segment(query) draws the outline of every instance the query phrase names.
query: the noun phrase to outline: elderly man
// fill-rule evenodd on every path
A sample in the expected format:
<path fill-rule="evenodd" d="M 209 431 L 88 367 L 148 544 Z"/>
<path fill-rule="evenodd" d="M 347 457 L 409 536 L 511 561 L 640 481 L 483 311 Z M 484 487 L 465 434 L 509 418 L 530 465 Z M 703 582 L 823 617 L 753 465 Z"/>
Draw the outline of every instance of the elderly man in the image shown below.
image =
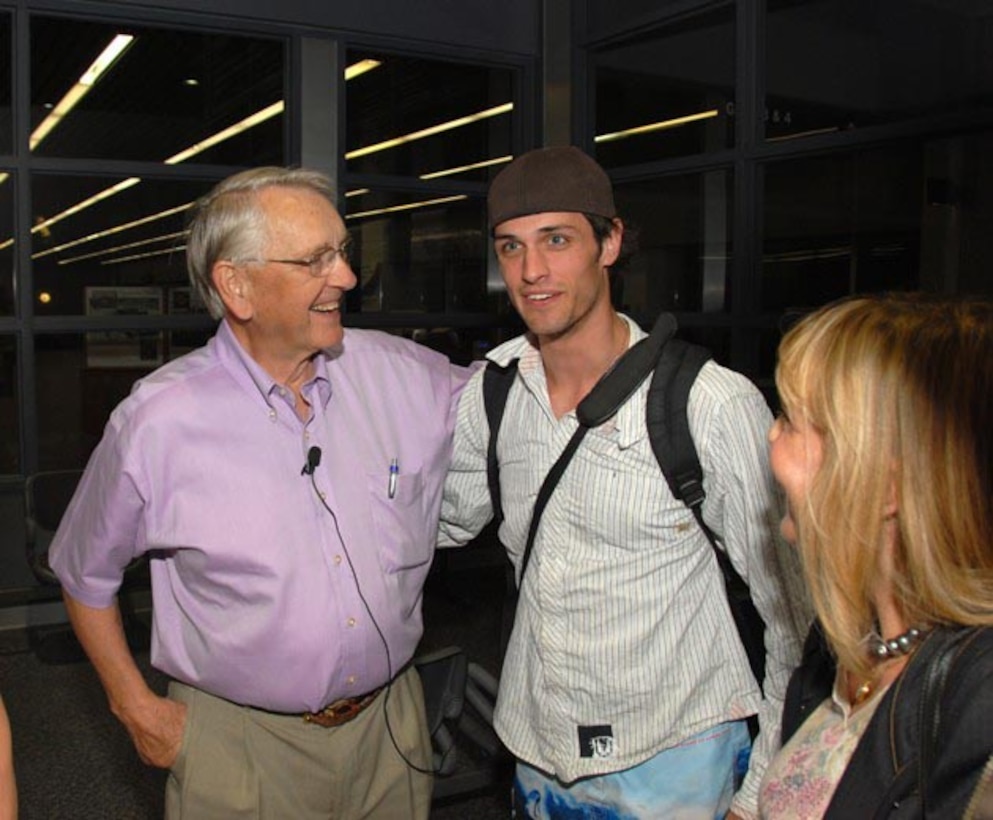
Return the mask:
<path fill-rule="evenodd" d="M 547 503 L 526 569 L 521 566 L 538 489 L 577 428 L 576 406 L 622 354 L 646 334 L 611 306 L 609 275 L 621 252 L 625 228 L 615 209 L 611 183 L 603 169 L 576 147 L 554 147 L 519 156 L 494 179 L 489 192 L 489 214 L 495 252 L 509 296 L 529 331 L 488 354 L 500 366 L 519 361 L 496 445 L 504 520 L 498 533 L 518 571 L 520 598 L 500 683 L 494 726 L 516 758 L 515 801 L 518 817 L 716 818 L 729 811 L 754 817 L 761 774 L 778 742 L 780 711 L 789 673 L 798 660 L 804 612 L 787 593 L 802 586 L 796 565 L 776 538 L 778 511 L 764 439 L 772 419 L 761 395 L 747 379 L 710 361 L 701 369 L 689 395 L 689 427 L 703 466 L 707 493 L 704 515 L 748 585 L 766 626 L 766 680 L 755 681 L 724 595 L 722 577 L 707 539 L 689 510 L 673 497 L 653 455 L 645 424 L 647 381 L 621 406 L 615 416 L 586 436 Z M 474 536 L 493 514 L 487 479 L 488 428 L 480 372 L 461 397 L 452 470 L 446 485 L 441 544 L 459 544 Z M 761 730 L 749 765 L 750 739 L 745 718 L 758 713 Z"/>
<path fill-rule="evenodd" d="M 341 302 L 357 281 L 348 261 L 349 240 L 328 179 L 313 171 L 261 168 L 239 174 L 221 183 L 194 207 L 187 250 L 191 281 L 221 325 L 206 346 L 153 372 L 115 409 L 51 547 L 51 563 L 61 580 L 71 621 L 106 690 L 111 710 L 125 726 L 144 762 L 170 769 L 166 797 L 167 817 L 425 818 L 431 801 L 430 747 L 419 680 L 409 663 L 422 632 L 421 590 L 430 565 L 459 392 L 467 374 L 427 348 L 380 332 L 342 329 Z M 165 699 L 149 690 L 126 644 L 115 596 L 126 565 L 142 554 L 150 555 L 154 611 L 152 663 L 172 679 Z"/>

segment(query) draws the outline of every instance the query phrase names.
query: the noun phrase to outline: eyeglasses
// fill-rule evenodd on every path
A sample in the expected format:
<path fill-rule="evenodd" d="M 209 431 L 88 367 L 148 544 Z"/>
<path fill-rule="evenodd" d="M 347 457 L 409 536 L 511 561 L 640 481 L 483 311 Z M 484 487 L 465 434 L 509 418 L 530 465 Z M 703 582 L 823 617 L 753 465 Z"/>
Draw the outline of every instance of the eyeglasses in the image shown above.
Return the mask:
<path fill-rule="evenodd" d="M 310 258 L 300 259 L 286 259 L 258 258 L 242 260 L 246 262 L 286 264 L 306 268 L 312 277 L 319 278 L 326 276 L 334 267 L 340 258 L 342 262 L 349 263 L 352 244 L 352 240 L 348 237 L 337 247 L 330 247 L 318 252 Z"/>

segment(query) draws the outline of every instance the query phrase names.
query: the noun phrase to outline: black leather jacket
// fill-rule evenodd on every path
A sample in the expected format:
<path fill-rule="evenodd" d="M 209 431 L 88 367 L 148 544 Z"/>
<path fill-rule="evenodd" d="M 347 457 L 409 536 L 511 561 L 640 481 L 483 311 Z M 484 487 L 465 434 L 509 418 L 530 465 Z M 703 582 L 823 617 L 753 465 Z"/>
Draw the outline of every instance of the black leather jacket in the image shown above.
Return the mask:
<path fill-rule="evenodd" d="M 929 634 L 880 702 L 845 771 L 824 817 L 845 820 L 868 818 L 961 818 L 984 768 L 993 756 L 993 629 L 940 629 Z M 816 622 L 805 644 L 803 661 L 792 677 L 787 694 L 783 720 L 784 742 L 831 691 L 835 666 Z M 937 669 L 932 660 L 941 657 L 946 646 L 947 678 L 937 692 L 936 708 L 930 711 L 922 706 L 926 678 Z M 922 755 L 930 759 L 920 766 Z"/>

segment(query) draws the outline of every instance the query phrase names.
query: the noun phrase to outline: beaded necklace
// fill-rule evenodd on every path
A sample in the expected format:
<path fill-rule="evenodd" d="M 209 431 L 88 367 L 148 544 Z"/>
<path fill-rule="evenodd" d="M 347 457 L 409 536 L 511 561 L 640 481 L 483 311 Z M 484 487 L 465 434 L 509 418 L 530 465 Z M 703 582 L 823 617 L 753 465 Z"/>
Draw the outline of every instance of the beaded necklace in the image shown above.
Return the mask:
<path fill-rule="evenodd" d="M 916 627 L 912 627 L 904 632 L 890 639 L 885 639 L 877 635 L 869 636 L 869 651 L 872 658 L 878 662 L 907 656 L 913 652 L 927 633 L 927 629 Z M 871 678 L 861 683 L 853 692 L 852 705 L 856 706 L 866 701 L 875 689 L 877 684 L 875 679 Z"/>

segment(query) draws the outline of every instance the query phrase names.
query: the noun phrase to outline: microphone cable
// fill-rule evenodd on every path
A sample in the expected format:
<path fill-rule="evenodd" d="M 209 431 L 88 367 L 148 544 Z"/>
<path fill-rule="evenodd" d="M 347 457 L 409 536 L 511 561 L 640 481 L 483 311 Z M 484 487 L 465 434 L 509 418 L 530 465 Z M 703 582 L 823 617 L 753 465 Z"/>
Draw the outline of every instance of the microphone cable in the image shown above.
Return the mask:
<path fill-rule="evenodd" d="M 301 473 L 309 476 L 311 484 L 318 499 L 330 515 L 354 580 L 358 595 L 384 647 L 387 665 L 388 680 L 385 686 L 383 705 L 383 712 L 388 735 L 396 752 L 409 768 L 420 773 L 436 776 L 440 774 L 440 768 L 423 768 L 412 762 L 399 747 L 390 722 L 388 705 L 393 679 L 392 661 L 388 643 L 365 596 L 347 546 L 342 535 L 336 514 L 330 506 L 316 484 L 315 472 L 320 463 L 322 453 L 319 447 L 311 446 L 307 454 L 307 461 Z"/>

